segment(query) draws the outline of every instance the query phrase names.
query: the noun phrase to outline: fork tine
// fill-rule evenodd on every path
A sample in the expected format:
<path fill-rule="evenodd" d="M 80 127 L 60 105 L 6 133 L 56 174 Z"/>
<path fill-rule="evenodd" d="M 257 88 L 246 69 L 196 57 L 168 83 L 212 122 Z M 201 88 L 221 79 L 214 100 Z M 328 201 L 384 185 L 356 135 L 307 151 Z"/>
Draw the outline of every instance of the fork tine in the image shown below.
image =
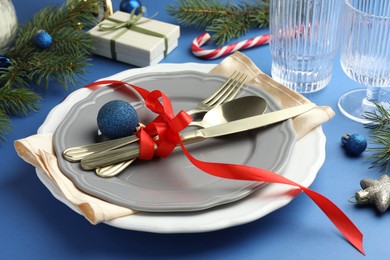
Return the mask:
<path fill-rule="evenodd" d="M 203 101 L 202 102 L 202 103 L 207 104 L 216 98 L 220 98 L 218 97 L 220 96 L 229 89 L 231 84 L 234 83 L 234 82 L 239 74 L 241 74 L 237 71 L 235 71 L 221 87 L 214 93 L 208 97 L 208 98 Z"/>
<path fill-rule="evenodd" d="M 196 107 L 185 112 L 191 116 L 199 114 L 205 113 L 217 105 L 221 104 L 229 98 L 228 100 L 232 100 L 242 86 L 244 80 L 242 78 L 246 78 L 245 73 L 241 73 L 236 70 L 225 82 L 225 83 L 210 96 L 204 100 L 199 103 Z M 239 84 L 236 82 L 240 82 Z"/>
<path fill-rule="evenodd" d="M 209 97 L 202 101 L 202 103 L 206 104 L 210 102 L 211 101 L 224 93 L 236 79 L 237 77 L 240 73 L 237 71 L 235 71 L 221 87 L 211 95 Z"/>
<path fill-rule="evenodd" d="M 221 104 L 234 98 L 238 93 L 244 84 L 247 77 L 248 76 L 244 74 L 240 74 L 238 79 L 235 79 L 235 80 L 230 87 L 226 88 L 225 92 L 224 90 L 224 95 L 219 97 L 208 104 L 209 106 L 213 106 L 213 107 Z"/>
<path fill-rule="evenodd" d="M 226 96 L 224 100 L 221 100 L 221 102 L 225 102 L 230 100 L 234 98 L 238 93 L 244 85 L 245 82 L 248 76 L 244 74 L 243 74 L 241 78 L 238 81 L 236 85 L 237 87 L 231 89 L 230 94 L 227 96 Z M 220 102 L 219 104 L 221 104 Z"/>

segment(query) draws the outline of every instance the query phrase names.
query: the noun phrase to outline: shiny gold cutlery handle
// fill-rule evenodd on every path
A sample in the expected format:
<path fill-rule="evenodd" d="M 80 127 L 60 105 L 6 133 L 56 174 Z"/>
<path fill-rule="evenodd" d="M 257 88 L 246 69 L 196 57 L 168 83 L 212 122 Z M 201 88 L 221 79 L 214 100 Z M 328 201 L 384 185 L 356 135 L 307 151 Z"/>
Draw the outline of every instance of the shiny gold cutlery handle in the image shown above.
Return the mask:
<path fill-rule="evenodd" d="M 108 166 L 138 157 L 140 153 L 140 147 L 138 142 L 133 144 L 103 153 L 95 153 L 85 157 L 80 161 L 81 167 L 85 170 L 94 170 L 94 169 Z"/>
<path fill-rule="evenodd" d="M 85 170 L 93 170 L 97 168 L 101 168 L 115 164 L 125 161 L 134 159 L 139 157 L 140 151 L 140 146 L 138 142 L 136 142 L 114 150 L 108 151 L 103 152 L 105 153 L 95 153 L 85 157 L 80 161 L 81 167 Z M 189 132 L 181 134 L 181 139 L 184 144 L 187 144 L 201 141 L 205 139 L 201 132 L 197 131 L 193 131 Z M 154 147 L 157 149 L 157 146 Z"/>
<path fill-rule="evenodd" d="M 63 156 L 67 161 L 74 162 L 78 162 L 85 157 L 94 153 L 97 153 L 110 150 L 113 150 L 123 146 L 126 145 L 136 142 L 139 140 L 137 136 L 133 135 L 113 140 L 111 140 L 99 143 L 68 148 L 63 152 Z"/>

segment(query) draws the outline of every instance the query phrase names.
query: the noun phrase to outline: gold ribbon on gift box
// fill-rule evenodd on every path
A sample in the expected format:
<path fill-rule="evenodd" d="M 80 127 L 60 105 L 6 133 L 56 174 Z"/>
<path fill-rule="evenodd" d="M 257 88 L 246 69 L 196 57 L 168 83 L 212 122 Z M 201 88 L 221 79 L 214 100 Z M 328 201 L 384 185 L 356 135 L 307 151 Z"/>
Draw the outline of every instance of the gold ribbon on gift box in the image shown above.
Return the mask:
<path fill-rule="evenodd" d="M 168 38 L 164 35 L 160 33 L 153 31 L 137 26 L 137 24 L 143 23 L 147 23 L 149 20 L 140 21 L 143 16 L 141 9 L 139 15 L 135 15 L 136 9 L 132 9 L 134 10 L 130 13 L 130 18 L 126 21 L 122 21 L 109 17 L 106 19 L 115 23 L 116 24 L 111 24 L 103 23 L 99 25 L 99 30 L 104 31 L 110 31 L 117 30 L 123 28 L 125 28 L 114 36 L 110 41 L 110 46 L 112 59 L 116 60 L 116 52 L 115 43 L 117 39 L 118 39 L 129 30 L 156 37 L 163 38 L 165 47 L 164 52 L 164 57 L 168 56 L 167 55 L 168 49 Z"/>

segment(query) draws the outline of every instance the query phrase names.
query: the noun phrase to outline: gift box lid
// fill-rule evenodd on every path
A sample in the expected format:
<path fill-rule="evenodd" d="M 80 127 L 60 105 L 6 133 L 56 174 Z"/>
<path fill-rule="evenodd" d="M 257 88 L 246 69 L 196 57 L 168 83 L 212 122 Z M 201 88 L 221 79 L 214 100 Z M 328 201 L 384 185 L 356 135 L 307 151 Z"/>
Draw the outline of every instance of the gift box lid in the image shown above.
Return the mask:
<path fill-rule="evenodd" d="M 95 27 L 90 30 L 89 32 L 95 40 L 95 53 L 106 57 L 113 58 L 111 54 L 108 57 L 106 52 L 111 53 L 111 40 L 115 38 L 115 48 L 116 56 L 121 55 L 133 54 L 140 59 L 144 59 L 148 61 L 152 61 L 159 57 L 166 49 L 164 38 L 150 35 L 129 29 L 125 27 L 114 30 L 100 30 L 101 23 L 105 26 L 112 26 L 120 24 L 109 19 L 124 22 L 128 21 L 131 15 L 128 13 L 118 11 Z M 135 26 L 154 32 L 165 35 L 167 39 L 167 53 L 172 50 L 171 45 L 176 45 L 180 34 L 180 28 L 179 26 L 143 17 L 135 24 Z"/>

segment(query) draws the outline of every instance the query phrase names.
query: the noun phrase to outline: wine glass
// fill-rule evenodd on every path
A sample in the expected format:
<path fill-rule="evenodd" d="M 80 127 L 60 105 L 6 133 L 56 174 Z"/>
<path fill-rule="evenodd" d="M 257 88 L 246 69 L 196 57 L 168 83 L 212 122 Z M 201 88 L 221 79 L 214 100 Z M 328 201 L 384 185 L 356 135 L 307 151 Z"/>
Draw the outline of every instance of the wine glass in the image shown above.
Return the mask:
<path fill-rule="evenodd" d="M 341 112 L 348 117 L 358 122 L 365 123 L 370 123 L 363 116 L 368 112 L 375 112 L 377 103 L 385 107 L 389 107 L 390 97 L 390 93 L 386 87 L 390 87 L 390 0 L 344 0 L 344 11 L 342 17 L 342 26 L 341 57 L 340 59 L 342 67 L 347 76 L 357 82 L 366 86 L 366 88 L 353 90 L 343 95 L 339 100 L 338 105 Z"/>

